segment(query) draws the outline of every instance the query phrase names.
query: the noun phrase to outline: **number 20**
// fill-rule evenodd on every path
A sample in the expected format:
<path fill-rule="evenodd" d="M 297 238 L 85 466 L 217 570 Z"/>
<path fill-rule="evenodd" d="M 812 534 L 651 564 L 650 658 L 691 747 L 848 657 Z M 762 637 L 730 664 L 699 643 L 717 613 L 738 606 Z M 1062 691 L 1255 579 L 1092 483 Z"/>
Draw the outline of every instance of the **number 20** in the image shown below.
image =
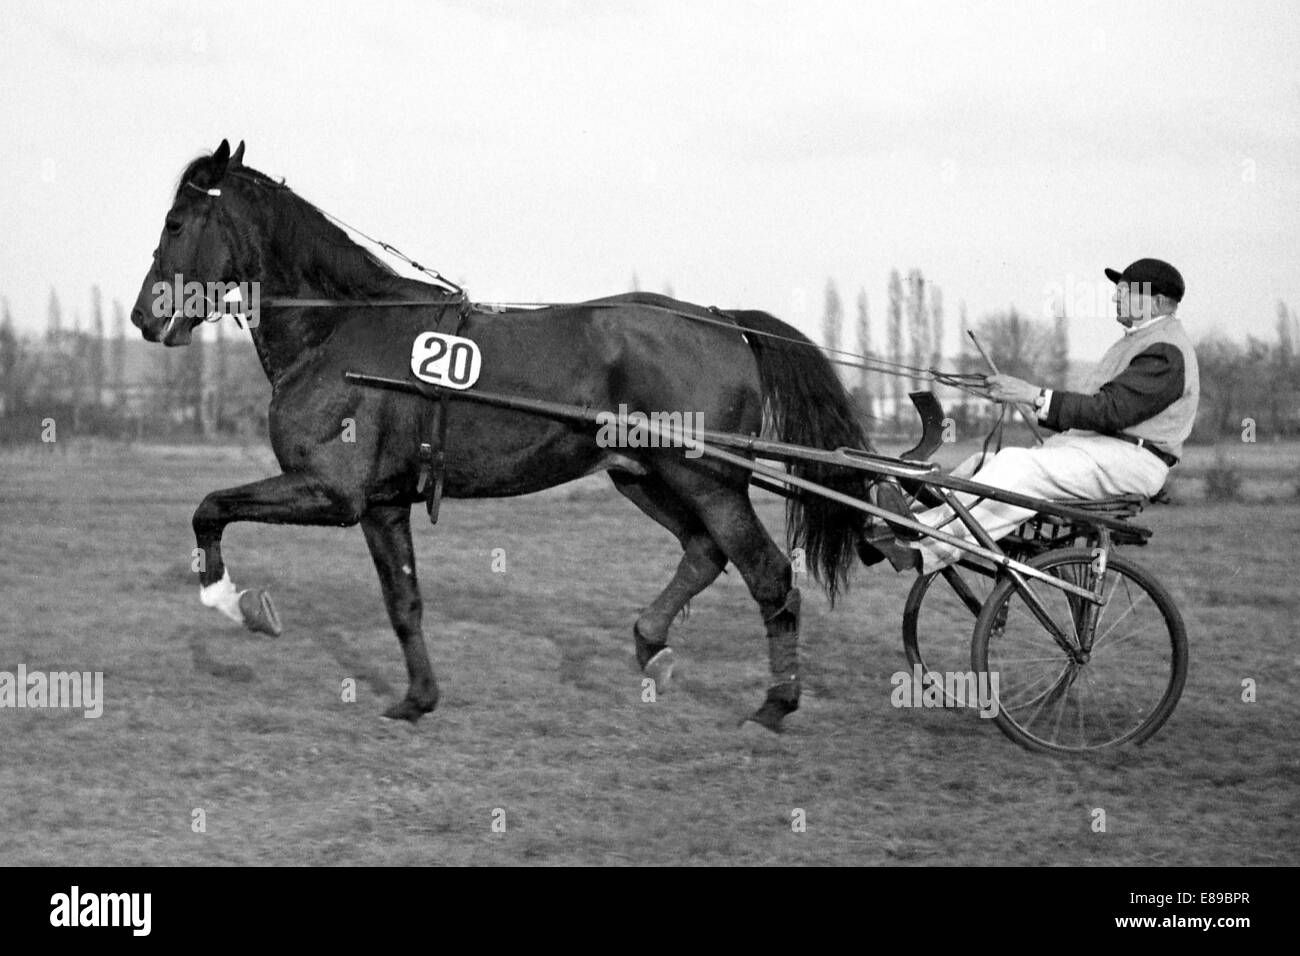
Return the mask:
<path fill-rule="evenodd" d="M 473 348 L 464 341 L 454 342 L 450 347 L 450 355 L 446 341 L 439 337 L 430 336 L 425 345 L 426 349 L 432 345 L 434 351 L 423 359 L 419 369 L 419 376 L 437 380 L 443 378 L 443 372 L 434 368 L 444 356 L 448 357 L 446 372 L 447 379 L 454 385 L 463 386 L 469 382 L 473 364 Z"/>

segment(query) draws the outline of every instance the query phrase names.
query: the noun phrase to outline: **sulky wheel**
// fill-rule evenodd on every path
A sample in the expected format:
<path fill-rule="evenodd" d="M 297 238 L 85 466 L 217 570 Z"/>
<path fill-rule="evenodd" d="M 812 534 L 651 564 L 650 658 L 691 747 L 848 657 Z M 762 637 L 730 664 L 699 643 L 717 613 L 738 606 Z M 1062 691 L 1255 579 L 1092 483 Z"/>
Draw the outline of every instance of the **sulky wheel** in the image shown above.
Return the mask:
<path fill-rule="evenodd" d="M 933 671 L 942 685 L 944 673 L 967 672 L 969 665 L 972 627 L 993 587 L 992 572 L 949 567 L 937 572 L 917 577 L 906 600 L 903 616 L 903 644 L 910 672 L 919 666 L 927 681 Z"/>
<path fill-rule="evenodd" d="M 1063 648 L 1031 610 L 1012 578 L 1003 576 L 993 589 L 976 624 L 970 655 L 974 670 L 997 678 L 998 726 L 1013 739 L 1030 749 L 1052 752 L 1082 752 L 1145 741 L 1165 723 L 1176 705 L 1186 678 L 1188 655 L 1185 627 L 1171 596 L 1145 568 L 1110 553 L 1101 577 L 1103 604 L 1098 607 L 1040 581 L 1026 578 L 1026 584 L 1067 639 Z M 1029 562 L 1036 569 L 1091 590 L 1096 586 L 1093 550 L 1074 548 L 1051 551 Z"/>

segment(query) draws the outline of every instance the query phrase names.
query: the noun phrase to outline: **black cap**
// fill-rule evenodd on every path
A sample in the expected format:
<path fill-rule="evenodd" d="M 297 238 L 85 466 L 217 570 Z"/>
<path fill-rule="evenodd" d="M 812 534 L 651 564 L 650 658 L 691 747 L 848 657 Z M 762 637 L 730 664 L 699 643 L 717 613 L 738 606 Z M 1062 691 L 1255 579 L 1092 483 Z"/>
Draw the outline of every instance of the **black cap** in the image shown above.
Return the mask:
<path fill-rule="evenodd" d="M 1120 273 L 1107 267 L 1104 271 L 1107 277 L 1114 283 L 1124 282 L 1131 285 L 1143 285 L 1149 283 L 1151 294 L 1162 294 L 1180 302 L 1184 294 L 1185 286 L 1181 274 L 1170 264 L 1161 260 L 1150 258 L 1144 258 L 1133 262 Z"/>

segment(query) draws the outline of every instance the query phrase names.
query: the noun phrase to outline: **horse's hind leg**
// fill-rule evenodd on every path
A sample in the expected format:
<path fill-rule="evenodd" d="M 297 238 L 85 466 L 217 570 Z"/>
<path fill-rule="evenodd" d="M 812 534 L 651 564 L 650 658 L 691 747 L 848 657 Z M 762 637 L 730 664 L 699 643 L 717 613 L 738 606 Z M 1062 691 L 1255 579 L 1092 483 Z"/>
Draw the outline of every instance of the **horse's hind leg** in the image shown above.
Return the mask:
<path fill-rule="evenodd" d="M 750 718 L 772 731 L 780 731 L 782 718 L 798 708 L 800 693 L 798 662 L 800 591 L 792 585 L 791 563 L 758 520 L 749 499 L 746 485 L 727 480 L 715 472 L 673 469 L 665 476 L 673 490 L 689 503 L 723 553 L 738 568 L 759 608 L 766 628 L 772 681 L 763 705 Z"/>
<path fill-rule="evenodd" d="M 660 690 L 664 689 L 671 674 L 672 656 L 667 646 L 668 631 L 674 618 L 692 598 L 709 586 L 725 568 L 726 557 L 699 520 L 682 501 L 662 480 L 653 474 L 637 478 L 611 473 L 614 484 L 621 493 L 677 537 L 683 548 L 683 555 L 669 584 L 638 616 L 633 629 L 637 661 L 643 670 L 655 677 Z"/>
<path fill-rule="evenodd" d="M 439 695 L 422 631 L 422 600 L 417 580 L 410 524 L 410 507 L 403 505 L 370 507 L 361 517 L 361 525 L 378 574 L 388 614 L 403 651 L 408 673 L 409 685 L 405 698 L 385 710 L 384 717 L 414 721 L 436 707 Z"/>

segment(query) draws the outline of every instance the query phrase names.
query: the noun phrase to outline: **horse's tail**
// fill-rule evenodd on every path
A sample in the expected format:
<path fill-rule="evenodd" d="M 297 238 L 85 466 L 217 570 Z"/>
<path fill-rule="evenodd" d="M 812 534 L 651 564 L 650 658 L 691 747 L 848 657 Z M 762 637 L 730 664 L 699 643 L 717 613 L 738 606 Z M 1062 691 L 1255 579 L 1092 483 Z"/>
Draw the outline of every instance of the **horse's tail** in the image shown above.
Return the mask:
<path fill-rule="evenodd" d="M 753 333 L 747 337 L 758 364 L 764 403 L 764 428 L 779 440 L 829 450 L 843 446 L 871 450 L 869 442 L 853 412 L 850 399 L 829 361 L 805 335 L 771 315 L 757 310 L 728 312 L 742 328 Z M 819 496 L 802 492 L 787 500 L 787 538 L 791 548 L 803 548 L 808 568 L 823 587 L 832 603 L 846 582 L 864 541 L 864 513 Z M 808 462 L 792 463 L 790 473 L 860 499 L 866 494 L 869 481 L 864 473 Z"/>

